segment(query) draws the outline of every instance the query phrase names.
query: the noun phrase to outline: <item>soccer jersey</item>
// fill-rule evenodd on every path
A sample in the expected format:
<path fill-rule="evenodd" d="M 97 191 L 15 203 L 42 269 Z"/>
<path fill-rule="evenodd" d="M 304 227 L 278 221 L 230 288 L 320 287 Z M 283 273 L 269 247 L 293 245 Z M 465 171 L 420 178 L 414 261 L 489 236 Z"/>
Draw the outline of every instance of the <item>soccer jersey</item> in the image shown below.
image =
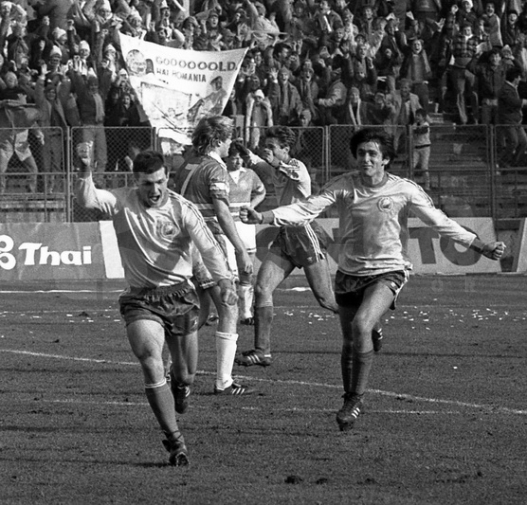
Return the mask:
<path fill-rule="evenodd" d="M 239 213 L 241 208 L 249 206 L 251 202 L 251 198 L 253 194 L 261 194 L 265 193 L 265 188 L 263 183 L 256 173 L 252 170 L 243 167 L 238 170 L 229 173 L 228 182 L 229 180 L 229 205 L 234 221 L 240 221 Z"/>
<path fill-rule="evenodd" d="M 225 165 L 219 156 L 212 154 L 196 157 L 191 159 L 181 167 L 174 181 L 176 192 L 181 194 L 187 199 L 194 203 L 201 212 L 207 223 L 211 229 L 215 234 L 224 234 L 218 223 L 213 203 L 213 199 L 222 199 L 229 200 L 229 191 L 228 172 Z"/>
<path fill-rule="evenodd" d="M 374 275 L 397 270 L 408 270 L 412 267 L 407 255 L 408 229 L 408 217 L 411 212 L 439 233 L 452 239 L 468 247 L 477 236 L 473 233 L 468 231 L 434 207 L 432 200 L 418 185 L 409 180 L 387 173 L 384 181 L 380 186 L 370 187 L 363 185 L 359 174 L 348 173 L 331 180 L 318 194 L 300 202 L 264 213 L 265 222 L 272 219 L 275 225 L 280 226 L 311 221 L 332 204 L 336 204 L 339 216 L 339 236 L 340 248 L 338 260 L 339 270 L 349 275 Z"/>
<path fill-rule="evenodd" d="M 311 178 L 305 165 L 301 161 L 291 158 L 288 163 L 280 162 L 279 169 L 272 171 L 272 181 L 276 192 L 278 203 L 281 206 L 290 204 L 303 199 L 311 195 Z"/>
<path fill-rule="evenodd" d="M 136 188 L 119 188 L 112 190 L 96 189 L 91 176 L 78 181 L 77 197 L 83 206 L 100 210 L 111 217 L 115 229 L 126 281 L 131 287 L 148 288 L 167 286 L 190 280 L 193 274 L 192 243 L 198 248 L 205 264 L 215 281 L 232 278 L 221 249 L 195 205 L 170 190 L 167 201 L 158 208 L 146 208 L 139 199 Z"/>

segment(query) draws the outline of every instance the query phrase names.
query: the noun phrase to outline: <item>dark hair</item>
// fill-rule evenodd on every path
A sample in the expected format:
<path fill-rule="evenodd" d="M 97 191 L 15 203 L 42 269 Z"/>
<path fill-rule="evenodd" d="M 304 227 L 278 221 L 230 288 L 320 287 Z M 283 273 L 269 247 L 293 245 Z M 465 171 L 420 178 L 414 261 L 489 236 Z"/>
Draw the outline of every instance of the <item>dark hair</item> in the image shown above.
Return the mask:
<path fill-rule="evenodd" d="M 356 132 L 350 139 L 350 150 L 354 157 L 356 157 L 359 145 L 368 142 L 376 142 L 380 145 L 380 149 L 384 159 L 393 160 L 395 156 L 392 137 L 381 128 L 365 128 Z"/>
<path fill-rule="evenodd" d="M 512 82 L 518 77 L 522 75 L 522 71 L 517 65 L 510 67 L 506 72 L 506 81 Z"/>
<path fill-rule="evenodd" d="M 235 155 L 238 154 L 242 157 L 245 157 L 249 155 L 249 151 L 243 144 L 240 140 L 236 140 L 231 143 L 231 144 L 229 148 L 228 155 L 230 157 Z"/>
<path fill-rule="evenodd" d="M 159 170 L 160 168 L 165 167 L 165 172 L 166 170 L 164 156 L 159 152 L 152 150 L 146 150 L 139 153 L 135 158 L 133 164 L 133 173 L 136 174 L 142 173 L 149 174 L 153 173 Z"/>
<path fill-rule="evenodd" d="M 286 126 L 274 126 L 269 128 L 266 132 L 266 139 L 272 138 L 277 140 L 282 148 L 287 146 L 292 147 L 296 144 L 296 135 L 293 129 Z"/>
<path fill-rule="evenodd" d="M 222 142 L 231 137 L 233 129 L 233 124 L 232 119 L 224 116 L 213 116 L 211 117 L 206 117 L 201 119 L 195 128 L 192 137 L 192 143 L 196 151 L 199 155 L 203 155 L 209 147 L 213 147 L 213 144 L 218 141 Z"/>

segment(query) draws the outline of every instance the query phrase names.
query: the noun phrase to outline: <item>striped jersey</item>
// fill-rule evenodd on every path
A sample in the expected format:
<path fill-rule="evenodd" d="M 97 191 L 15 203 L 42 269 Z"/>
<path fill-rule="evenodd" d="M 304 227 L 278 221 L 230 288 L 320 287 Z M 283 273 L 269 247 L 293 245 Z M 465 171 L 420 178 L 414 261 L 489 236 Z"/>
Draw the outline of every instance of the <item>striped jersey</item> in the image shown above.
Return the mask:
<path fill-rule="evenodd" d="M 224 234 L 218 222 L 213 203 L 213 199 L 223 199 L 229 202 L 229 187 L 228 172 L 221 158 L 214 155 L 205 155 L 192 158 L 181 167 L 174 180 L 176 192 L 183 195 L 187 199 L 195 204 L 202 214 L 206 222 L 215 234 Z"/>
<path fill-rule="evenodd" d="M 151 288 L 171 285 L 190 280 L 192 276 L 193 256 L 196 246 L 200 253 L 204 262 L 215 281 L 232 278 L 223 253 L 196 206 L 176 193 L 169 191 L 167 201 L 158 208 L 146 208 L 139 199 L 136 188 L 120 188 L 109 190 L 96 189 L 91 176 L 79 180 L 77 191 L 77 199 L 82 206 L 100 210 L 112 218 L 126 280 L 131 287 L 142 288 Z"/>
<path fill-rule="evenodd" d="M 420 186 L 409 180 L 387 173 L 384 181 L 380 186 L 370 187 L 363 185 L 360 175 L 356 173 L 347 173 L 332 180 L 317 194 L 299 202 L 264 213 L 264 218 L 272 218 L 275 225 L 280 226 L 311 221 L 331 205 L 336 204 L 339 217 L 339 246 L 338 268 L 344 273 L 352 275 L 375 275 L 398 270 L 408 270 L 412 268 L 407 252 L 407 245 L 409 236 L 408 221 L 410 214 L 414 215 L 440 234 L 448 237 L 468 247 L 477 236 L 473 233 L 468 231 L 435 207 L 431 199 Z"/>

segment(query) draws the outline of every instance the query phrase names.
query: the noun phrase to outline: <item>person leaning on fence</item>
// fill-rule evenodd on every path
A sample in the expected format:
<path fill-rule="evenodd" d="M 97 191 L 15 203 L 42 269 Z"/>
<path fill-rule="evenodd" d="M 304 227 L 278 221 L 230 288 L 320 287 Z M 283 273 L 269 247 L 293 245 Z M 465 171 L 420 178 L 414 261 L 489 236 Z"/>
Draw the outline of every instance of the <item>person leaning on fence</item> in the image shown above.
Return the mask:
<path fill-rule="evenodd" d="M 65 75 L 57 85 L 51 82 L 46 83 L 47 65 L 41 64 L 41 72 L 35 86 L 35 101 L 39 111 L 39 124 L 43 128 L 44 142 L 42 154 L 45 171 L 52 172 L 50 183 L 47 187 L 48 192 L 63 191 L 64 177 L 64 165 L 63 155 L 68 124 L 65 112 L 71 89 L 71 82 Z"/>
<path fill-rule="evenodd" d="M 374 358 L 373 327 L 388 309 L 394 309 L 399 293 L 407 281 L 412 267 L 406 253 L 409 234 L 407 218 L 411 212 L 440 234 L 495 260 L 500 259 L 506 246 L 501 242 L 483 243 L 477 236 L 450 219 L 441 211 L 435 208 L 431 198 L 414 182 L 385 172 L 394 155 L 391 145 L 391 137 L 380 129 L 365 128 L 354 134 L 350 142 L 350 149 L 358 164 L 358 172 L 350 171 L 330 181 L 317 195 L 262 213 L 250 208 L 241 209 L 241 221 L 258 224 L 273 224 L 277 226 L 293 226 L 310 222 L 331 205 L 337 205 L 340 232 L 338 269 L 335 280 L 335 292 L 343 338 L 341 365 L 344 394 L 344 404 L 337 414 L 337 422 L 342 431 L 350 429 L 364 409 L 364 397 Z"/>
<path fill-rule="evenodd" d="M 15 155 L 27 171 L 31 174 L 28 178 L 27 190 L 33 194 L 37 189 L 37 178 L 38 168 L 29 145 L 29 127 L 36 126 L 36 122 L 39 116 L 36 106 L 27 105 L 27 95 L 18 85 L 17 76 L 12 72 L 7 72 L 0 82 L 0 194 L 5 192 L 7 183 L 5 174 L 11 159 Z M 40 130 L 35 130 L 39 140 L 44 140 Z"/>
<path fill-rule="evenodd" d="M 523 126 L 523 113 L 522 108 L 527 106 L 527 99 L 521 98 L 518 92 L 518 86 L 522 77 L 522 70 L 518 67 L 511 67 L 506 73 L 505 82 L 498 94 L 498 134 L 500 138 L 497 145 L 503 145 L 499 163 L 501 167 L 518 166 L 525 162 L 524 157 L 527 146 L 527 135 Z"/>
<path fill-rule="evenodd" d="M 80 144 L 78 155 L 81 166 L 76 194 L 78 203 L 83 207 L 97 209 L 110 216 L 113 221 L 128 288 L 119 298 L 120 311 L 126 325 L 126 332 L 130 345 L 142 368 L 147 399 L 166 438 L 163 443 L 170 454 L 169 463 L 178 466 L 188 465 L 188 451 L 176 419 L 176 413 L 182 414 L 187 410 L 190 391 L 197 370 L 198 348 L 197 330 L 199 307 L 199 300 L 191 280 L 193 274 L 192 247 L 197 247 L 212 277 L 217 284 L 222 303 L 233 306 L 237 299 L 232 277 L 223 253 L 196 206 L 167 188 L 168 175 L 163 156 L 155 151 L 143 151 L 134 159 L 133 168 L 135 187 L 125 187 L 109 191 L 94 188 L 90 151 L 86 144 Z M 166 381 L 162 355 L 165 341 L 171 356 L 170 385 Z"/>

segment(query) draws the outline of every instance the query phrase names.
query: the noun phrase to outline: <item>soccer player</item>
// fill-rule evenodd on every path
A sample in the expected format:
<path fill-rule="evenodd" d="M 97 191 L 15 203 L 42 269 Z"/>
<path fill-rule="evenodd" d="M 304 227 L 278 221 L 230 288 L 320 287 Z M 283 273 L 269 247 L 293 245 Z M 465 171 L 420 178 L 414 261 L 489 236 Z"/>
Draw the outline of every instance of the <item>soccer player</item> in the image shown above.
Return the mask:
<path fill-rule="evenodd" d="M 188 451 L 176 420 L 176 412 L 182 414 L 187 408 L 190 388 L 196 374 L 198 350 L 197 329 L 199 300 L 191 280 L 193 274 L 192 247 L 197 247 L 211 275 L 217 283 L 223 303 L 235 306 L 237 299 L 232 276 L 222 250 L 207 226 L 201 214 L 193 204 L 168 189 L 168 172 L 162 155 L 153 151 L 145 151 L 138 154 L 133 165 L 136 187 L 107 190 L 95 189 L 92 177 L 92 163 L 89 146 L 85 143 L 79 145 L 80 171 L 76 194 L 79 204 L 86 208 L 97 209 L 112 217 L 126 280 L 129 287 L 119 298 L 121 314 L 126 324 L 127 336 L 133 352 L 139 361 L 144 377 L 146 397 L 166 438 L 163 443 L 170 454 L 169 463 L 178 466 L 188 465 Z M 165 340 L 172 358 L 170 387 L 166 380 L 162 357 Z"/>
<path fill-rule="evenodd" d="M 295 268 L 303 268 L 309 284 L 319 304 L 323 307 L 337 313 L 338 309 L 334 296 L 326 249 L 327 234 L 316 222 L 306 223 L 301 226 L 282 226 L 277 237 L 273 242 L 258 272 L 255 288 L 255 348 L 236 358 L 236 363 L 243 366 L 268 366 L 272 363 L 271 350 L 271 331 L 273 319 L 273 293 L 280 283 L 290 275 Z M 280 206 L 290 204 L 311 195 L 311 180 L 306 166 L 300 161 L 291 157 L 290 151 L 297 141 L 294 130 L 285 126 L 275 126 L 267 129 L 262 158 L 273 169 L 272 179 Z"/>
<path fill-rule="evenodd" d="M 231 265 L 231 271 L 237 268 L 241 282 L 251 276 L 253 268 L 252 261 L 238 233 L 229 206 L 229 191 L 228 172 L 222 158 L 227 156 L 232 140 L 233 123 L 231 119 L 221 116 L 214 116 L 201 119 L 195 128 L 192 137 L 192 143 L 196 155 L 186 161 L 175 176 L 174 183 L 176 191 L 195 204 L 202 214 L 209 228 L 222 248 Z M 238 335 L 237 331 L 238 305 L 225 304 L 221 299 L 219 285 L 206 290 L 212 298 L 218 312 L 219 319 L 215 337 L 217 353 L 217 374 L 214 391 L 218 395 L 244 395 L 254 393 L 253 389 L 233 380 L 232 373 L 236 352 Z"/>
<path fill-rule="evenodd" d="M 434 207 L 433 202 L 420 186 L 409 180 L 385 172 L 393 156 L 391 138 L 381 129 L 363 129 L 354 134 L 350 142 L 350 149 L 358 164 L 358 173 L 347 173 L 332 180 L 315 196 L 262 214 L 248 207 L 240 211 L 241 221 L 255 223 L 272 223 L 280 226 L 309 222 L 331 205 L 336 204 L 339 216 L 340 240 L 339 262 L 335 282 L 335 291 L 343 337 L 341 364 L 344 393 L 344 404 L 337 414 L 337 421 L 341 430 L 350 429 L 363 409 L 363 399 L 373 361 L 372 327 L 388 309 L 394 309 L 398 294 L 407 281 L 411 267 L 406 253 L 408 234 L 407 218 L 411 212 L 436 231 L 494 260 L 501 258 L 505 248 L 503 242 L 485 243 Z"/>
<path fill-rule="evenodd" d="M 249 156 L 249 151 L 237 140 L 230 145 L 228 156 L 225 161 L 229 175 L 229 195 L 230 209 L 239 235 L 244 243 L 253 264 L 256 252 L 256 231 L 255 226 L 241 222 L 239 214 L 241 208 L 247 206 L 255 208 L 265 199 L 266 191 L 264 184 L 254 171 L 244 166 L 244 157 Z M 254 325 L 252 310 L 254 291 L 252 277 L 241 279 L 238 289 L 240 316 L 240 323 L 244 325 Z"/>

